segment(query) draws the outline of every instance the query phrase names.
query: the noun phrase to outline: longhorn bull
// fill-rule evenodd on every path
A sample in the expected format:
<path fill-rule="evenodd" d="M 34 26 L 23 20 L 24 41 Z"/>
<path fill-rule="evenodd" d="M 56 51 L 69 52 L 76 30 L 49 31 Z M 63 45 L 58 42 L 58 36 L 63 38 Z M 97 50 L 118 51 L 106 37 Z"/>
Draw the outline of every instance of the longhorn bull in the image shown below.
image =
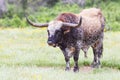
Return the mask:
<path fill-rule="evenodd" d="M 94 58 L 91 66 L 94 67 L 100 67 L 100 60 L 103 50 L 103 39 L 104 27 L 105 23 L 104 18 L 100 9 L 93 8 L 82 10 L 80 14 L 66 13 L 61 13 L 60 16 L 59 14 L 55 20 L 51 21 L 48 23 L 35 23 L 31 21 L 27 18 L 27 22 L 33 26 L 42 28 L 43 27 L 49 27 L 47 28 L 48 34 L 48 39 L 47 43 L 51 46 L 55 47 L 58 46 L 62 51 L 64 55 L 66 63 L 66 69 L 64 70 L 70 70 L 70 57 L 74 56 L 73 57 L 75 63 L 73 71 L 75 71 L 73 72 L 79 71 L 78 63 L 79 53 L 81 48 L 86 54 L 89 47 L 92 47 L 94 56 Z M 90 14 L 89 13 L 85 13 L 90 11 L 94 12 Z"/>

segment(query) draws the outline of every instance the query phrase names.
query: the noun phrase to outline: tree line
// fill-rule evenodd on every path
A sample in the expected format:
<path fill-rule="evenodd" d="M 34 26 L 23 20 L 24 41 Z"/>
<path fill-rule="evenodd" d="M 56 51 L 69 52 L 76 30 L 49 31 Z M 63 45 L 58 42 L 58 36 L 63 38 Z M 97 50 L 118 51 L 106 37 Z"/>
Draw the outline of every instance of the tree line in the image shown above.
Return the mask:
<path fill-rule="evenodd" d="M 22 13 L 24 16 L 24 14 L 27 9 L 27 7 L 30 7 L 34 10 L 38 9 L 36 8 L 41 6 L 48 7 L 52 7 L 58 3 L 59 2 L 65 5 L 66 4 L 70 4 L 71 5 L 76 4 L 83 8 L 87 5 L 92 5 L 96 4 L 98 8 L 101 1 L 102 1 L 106 2 L 110 0 L 0 0 L 0 18 L 1 18 L 6 15 L 9 17 L 12 17 L 10 15 L 16 12 L 18 13 Z M 90 2 L 90 4 L 87 4 L 87 2 Z"/>

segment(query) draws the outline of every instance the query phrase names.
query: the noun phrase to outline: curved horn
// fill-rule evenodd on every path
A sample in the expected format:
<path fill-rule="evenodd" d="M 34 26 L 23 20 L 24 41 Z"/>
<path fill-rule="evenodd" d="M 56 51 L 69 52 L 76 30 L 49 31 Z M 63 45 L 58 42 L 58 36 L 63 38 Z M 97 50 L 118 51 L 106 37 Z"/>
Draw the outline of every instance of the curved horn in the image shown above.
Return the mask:
<path fill-rule="evenodd" d="M 35 27 L 47 27 L 48 25 L 48 23 L 35 23 L 31 21 L 26 17 L 27 22 L 31 25 Z"/>
<path fill-rule="evenodd" d="M 80 26 L 82 22 L 82 17 L 80 17 L 80 19 L 78 23 L 79 24 L 69 23 L 63 22 L 63 26 L 67 26 L 74 27 Z"/>

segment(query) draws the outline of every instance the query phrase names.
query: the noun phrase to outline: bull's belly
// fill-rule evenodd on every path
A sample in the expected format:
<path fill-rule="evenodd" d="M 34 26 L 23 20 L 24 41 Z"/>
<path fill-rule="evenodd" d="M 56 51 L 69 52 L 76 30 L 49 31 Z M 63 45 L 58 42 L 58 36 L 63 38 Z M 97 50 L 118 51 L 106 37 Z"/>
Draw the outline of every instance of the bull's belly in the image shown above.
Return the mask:
<path fill-rule="evenodd" d="M 77 44 L 78 47 L 76 47 L 72 45 L 73 46 L 70 45 L 65 48 L 65 52 L 62 53 L 66 54 L 67 57 L 71 57 L 75 54 L 75 50 L 82 50 L 84 53 L 86 58 L 88 50 L 90 46 L 91 45 L 87 45 L 80 41 L 78 41 Z"/>
<path fill-rule="evenodd" d="M 88 53 L 87 52 L 90 46 L 89 45 L 85 45 L 80 48 L 82 49 L 84 53 Z"/>
<path fill-rule="evenodd" d="M 69 57 L 72 57 L 73 56 L 75 51 L 77 48 L 70 46 L 66 48 L 65 47 L 65 52 L 68 54 L 65 54 Z M 87 53 L 90 46 L 91 45 L 80 44 L 78 48 L 78 49 L 83 51 L 84 52 L 84 56 L 87 57 Z"/>
<path fill-rule="evenodd" d="M 83 41 L 79 40 L 81 41 L 77 41 L 77 45 L 79 49 L 81 49 L 84 53 L 88 53 L 87 52 L 89 48 L 90 47 L 99 40 L 89 41 L 85 41 L 87 42 Z"/>

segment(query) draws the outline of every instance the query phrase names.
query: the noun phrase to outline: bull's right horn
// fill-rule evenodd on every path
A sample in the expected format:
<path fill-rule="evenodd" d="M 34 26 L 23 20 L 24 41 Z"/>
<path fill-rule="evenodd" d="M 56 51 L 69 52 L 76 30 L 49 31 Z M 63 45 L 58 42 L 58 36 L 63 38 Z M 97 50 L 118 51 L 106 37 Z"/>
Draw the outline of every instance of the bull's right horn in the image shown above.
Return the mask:
<path fill-rule="evenodd" d="M 35 23 L 31 21 L 26 17 L 27 22 L 31 25 L 35 27 L 40 27 L 40 28 L 44 27 L 48 27 L 48 23 Z"/>

